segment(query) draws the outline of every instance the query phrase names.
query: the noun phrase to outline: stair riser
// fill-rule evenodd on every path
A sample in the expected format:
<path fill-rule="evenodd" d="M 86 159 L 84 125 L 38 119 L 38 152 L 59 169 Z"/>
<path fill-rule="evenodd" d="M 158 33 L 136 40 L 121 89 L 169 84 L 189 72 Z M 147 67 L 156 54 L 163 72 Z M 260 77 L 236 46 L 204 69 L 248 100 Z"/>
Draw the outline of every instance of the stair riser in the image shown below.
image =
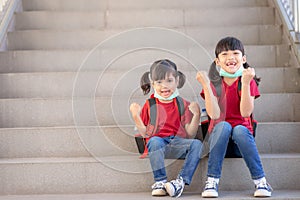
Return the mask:
<path fill-rule="evenodd" d="M 76 0 L 76 4 L 73 0 L 64 0 L 63 2 L 59 0 L 54 0 L 50 1 L 44 0 L 23 0 L 23 9 L 28 11 L 37 10 L 50 10 L 79 11 L 102 11 L 108 9 L 139 9 L 143 10 L 144 9 L 173 8 L 180 8 L 189 9 L 200 8 L 207 7 L 205 8 L 230 7 L 238 7 L 267 6 L 268 4 L 267 0 L 259 0 L 261 1 L 253 0 L 229 0 L 220 0 L 217 2 L 213 1 L 199 0 L 191 0 L 187 1 L 181 0 L 164 0 L 166 1 L 154 0 L 150 1 L 144 0 L 125 0 L 121 1 L 115 0 L 104 0 L 100 1 L 96 0 L 89 0 L 88 4 L 85 0 Z"/>
<path fill-rule="evenodd" d="M 56 157 L 88 157 L 92 155 L 108 156 L 125 155 L 129 155 L 135 153 L 137 157 L 137 148 L 133 136 L 135 132 L 133 126 L 129 126 L 127 127 L 99 127 L 73 128 L 41 128 L 19 129 L 2 129 L 0 132 L 0 158 L 11 158 Z M 257 131 L 256 141 L 259 152 L 264 154 L 289 153 L 300 153 L 300 148 L 298 142 L 298 131 L 300 127 L 299 123 L 294 124 L 290 123 L 280 124 L 259 123 Z"/>
<path fill-rule="evenodd" d="M 29 127 L 44 126 L 48 127 L 55 126 L 65 126 L 74 125 L 74 119 L 77 126 L 87 126 L 108 125 L 112 125 L 116 124 L 121 125 L 127 125 L 133 123 L 128 109 L 130 102 L 135 101 L 141 104 L 145 102 L 144 98 L 136 98 L 115 96 L 112 98 L 90 98 L 92 99 L 74 97 L 73 101 L 69 99 L 13 99 L 1 100 L 0 105 L 0 111 L 1 115 L 0 122 L 0 127 Z M 255 117 L 258 121 L 267 122 L 287 122 L 300 121 L 299 102 L 300 94 L 284 94 L 286 95 L 276 94 L 265 94 L 255 101 Z M 200 96 L 194 96 L 186 99 L 200 99 Z"/>
<path fill-rule="evenodd" d="M 152 173 L 131 173 L 121 172 L 120 169 L 127 170 L 125 169 L 135 170 L 149 170 L 149 161 L 146 159 L 142 161 L 113 162 L 105 162 L 106 167 L 100 163 L 93 162 L 87 163 L 52 163 L 0 164 L 1 186 L 0 194 L 43 194 L 62 193 L 66 194 L 71 193 L 91 193 L 116 192 L 146 192 L 151 191 L 150 187 L 153 182 Z M 275 190 L 280 189 L 299 190 L 298 178 L 299 168 L 292 168 L 286 169 L 286 162 L 291 166 L 299 166 L 300 162 L 300 158 L 262 158 L 263 163 L 268 181 L 270 182 Z M 234 190 L 254 190 L 254 184 L 249 175 L 249 173 L 242 159 L 225 159 L 223 166 L 222 179 L 221 177 L 219 191 Z M 196 172 L 191 186 L 185 188 L 185 191 L 201 192 L 204 186 L 206 178 L 207 160 L 205 157 L 200 163 L 199 167 Z M 180 160 L 175 162 L 167 168 L 169 179 L 175 179 L 184 161 Z M 281 177 L 286 177 L 283 181 Z"/>
<path fill-rule="evenodd" d="M 136 66 L 147 63 L 150 64 L 159 59 L 168 58 L 175 62 L 182 71 L 186 70 L 187 62 L 178 56 L 166 51 L 144 49 L 127 54 L 115 60 L 115 57 L 120 56 L 125 53 L 128 49 L 124 48 L 123 51 L 121 48 L 106 50 L 104 51 L 100 46 L 97 51 L 82 50 L 74 51 L 63 51 L 59 50 L 53 51 L 18 51 L 0 52 L 0 72 L 3 73 L 28 72 L 45 72 L 78 71 L 82 63 L 82 70 L 101 70 L 106 68 L 128 70 Z M 270 45 L 260 46 L 250 45 L 252 46 L 245 45 L 245 49 L 248 63 L 256 68 L 265 67 L 277 67 L 289 66 L 289 61 L 290 57 L 289 50 L 289 46 L 285 45 Z M 199 60 L 195 64 L 198 69 L 208 69 L 207 63 L 212 61 L 215 56 L 214 53 L 214 46 L 207 46 L 204 51 L 202 48 L 188 48 L 184 49 L 174 48 L 169 49 L 185 57 L 192 62 L 197 54 L 203 55 L 203 60 Z M 114 61 L 109 67 L 108 66 L 108 62 Z M 111 59 L 102 59 L 106 57 Z M 85 58 L 88 60 L 84 62 Z"/>
<path fill-rule="evenodd" d="M 70 13 L 66 12 L 24 12 L 16 14 L 16 30 L 43 29 L 98 29 L 106 27 L 109 28 L 127 28 L 152 26 L 169 27 L 174 27 L 195 26 L 206 25 L 209 20 L 211 25 L 217 25 L 230 24 L 232 20 L 235 20 L 235 25 L 239 25 L 274 24 L 274 9 L 269 7 L 254 7 L 252 8 L 229 8 L 225 10 L 222 8 L 216 10 L 216 8 L 211 9 L 199 10 L 167 9 L 139 10 L 127 12 L 129 10 L 117 11 L 113 11 L 109 10 L 108 13 L 102 12 L 77 12 L 79 13 L 74 12 Z M 245 17 L 237 18 L 237 16 L 243 15 L 243 13 L 249 13 Z M 127 19 L 125 20 L 119 20 L 121 19 Z"/>
<path fill-rule="evenodd" d="M 100 72 L 82 72 L 79 74 L 75 73 L 40 73 L 4 74 L 0 74 L 0 83 L 3 89 L 0 92 L 0 98 L 35 98 L 72 97 L 73 89 L 77 81 L 78 83 L 77 75 L 84 76 L 86 80 L 94 80 L 95 85 L 87 84 L 83 84 L 87 87 L 96 88 L 95 92 L 95 96 L 99 97 L 100 96 L 126 95 L 130 92 L 135 92 L 135 96 L 142 96 L 142 92 L 139 85 L 140 78 L 146 70 L 144 66 L 143 68 L 127 71 L 120 71 L 108 70 L 104 73 Z M 299 83 L 300 83 L 300 79 L 298 75 L 299 69 L 293 68 L 270 68 L 257 68 L 256 73 L 263 78 L 259 88 L 262 93 L 284 93 L 288 92 L 295 93 L 300 92 Z M 196 80 L 197 69 L 193 69 L 190 65 L 189 71 L 184 71 L 187 78 L 186 86 L 180 91 L 182 96 L 188 96 L 191 94 L 198 94 L 201 90 L 201 86 Z M 276 82 L 273 81 L 276 76 Z M 84 90 L 82 94 L 86 94 Z M 273 82 L 273 84 L 268 83 Z"/>
<path fill-rule="evenodd" d="M 86 49 L 95 47 L 105 40 L 109 38 L 101 47 L 106 48 L 116 47 L 137 48 L 145 47 L 145 45 L 149 45 L 146 47 L 164 47 L 179 48 L 177 47 L 189 48 L 196 45 L 194 41 L 192 44 L 188 38 L 184 38 L 181 34 L 185 33 L 196 41 L 201 45 L 205 46 L 214 46 L 222 38 L 228 35 L 232 35 L 240 39 L 246 45 L 256 45 L 281 44 L 282 40 L 282 34 L 281 27 L 277 26 L 241 26 L 237 27 L 205 28 L 186 29 L 182 28 L 175 29 L 172 31 L 178 31 L 178 34 L 164 28 L 155 30 L 157 35 L 153 35 L 152 31 L 148 29 L 136 29 L 134 30 L 128 29 L 105 31 L 94 30 L 82 31 L 43 31 L 38 30 L 22 31 L 17 31 L 8 33 L 8 50 L 20 50 L 73 49 Z M 139 26 L 140 28 L 145 26 Z"/>

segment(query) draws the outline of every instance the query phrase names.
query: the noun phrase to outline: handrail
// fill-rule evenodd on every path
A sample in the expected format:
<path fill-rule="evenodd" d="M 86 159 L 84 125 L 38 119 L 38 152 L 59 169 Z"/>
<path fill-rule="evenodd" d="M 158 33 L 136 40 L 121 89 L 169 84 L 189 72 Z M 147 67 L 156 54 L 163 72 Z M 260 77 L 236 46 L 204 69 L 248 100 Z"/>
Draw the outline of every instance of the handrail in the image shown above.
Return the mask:
<path fill-rule="evenodd" d="M 0 50 L 2 50 L 6 48 L 5 45 L 6 35 L 10 25 L 13 20 L 13 17 L 14 13 L 18 8 L 19 5 L 20 7 L 21 1 L 19 0 L 0 0 L 0 10 L 1 16 L 0 21 L 1 19 L 0 28 Z"/>
<path fill-rule="evenodd" d="M 295 17 L 294 21 L 295 27 L 295 32 L 298 33 L 300 32 L 300 13 L 299 15 L 300 9 L 300 4 L 299 0 L 295 0 L 294 3 L 294 19 Z"/>
<path fill-rule="evenodd" d="M 289 21 L 288 22 L 291 26 L 290 31 L 293 31 L 298 34 L 300 31 L 300 18 L 299 14 L 300 10 L 300 5 L 299 0 L 280 0 L 280 3 L 286 15 L 285 19 Z"/>
<path fill-rule="evenodd" d="M 300 25 L 299 27 L 300 21 L 300 9 L 299 4 L 300 4 L 299 0 L 274 0 L 272 1 L 276 4 L 273 6 L 277 7 L 280 16 L 283 21 L 282 21 L 284 29 L 284 34 L 287 34 L 288 38 L 290 41 L 292 51 L 296 57 L 297 65 L 298 66 L 300 66 Z"/>
<path fill-rule="evenodd" d="M 8 0 L 0 0 L 0 12 L 2 12 L 3 11 L 6 4 Z"/>

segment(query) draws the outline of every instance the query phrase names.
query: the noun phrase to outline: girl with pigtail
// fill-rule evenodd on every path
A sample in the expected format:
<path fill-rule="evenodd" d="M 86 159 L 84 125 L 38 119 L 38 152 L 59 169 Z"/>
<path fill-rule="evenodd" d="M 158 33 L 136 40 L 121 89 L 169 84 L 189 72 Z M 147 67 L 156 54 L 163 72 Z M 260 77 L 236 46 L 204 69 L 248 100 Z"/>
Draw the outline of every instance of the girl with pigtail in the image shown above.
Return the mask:
<path fill-rule="evenodd" d="M 200 109 L 196 102 L 190 102 L 180 97 L 178 89 L 184 86 L 185 80 L 185 75 L 177 70 L 177 66 L 171 60 L 165 59 L 156 61 L 152 64 L 149 71 L 142 76 L 140 84 L 144 94 L 147 95 L 150 91 L 152 86 L 155 92 L 149 97 L 155 100 L 157 108 L 157 123 L 156 128 L 151 128 L 149 111 L 150 107 L 147 100 L 143 107 L 136 103 L 130 104 L 130 110 L 137 129 L 142 136 L 149 139 L 147 143 L 148 153 L 155 183 L 152 186 L 152 196 L 161 196 L 168 195 L 172 197 L 177 197 L 181 196 L 185 185 L 191 184 L 192 177 L 199 163 L 202 145 L 201 141 L 197 139 L 193 139 L 197 133 L 200 117 Z M 183 166 L 176 179 L 168 182 L 164 161 L 165 158 L 185 158 Z M 182 101 L 184 113 L 181 114 L 178 107 L 178 98 Z"/>
<path fill-rule="evenodd" d="M 202 197 L 218 197 L 218 187 L 221 174 L 224 157 L 230 154 L 243 158 L 249 170 L 256 189 L 254 193 L 254 197 L 270 197 L 272 189 L 266 180 L 265 175 L 259 154 L 256 145 L 254 137 L 254 128 L 252 122 L 252 113 L 254 109 L 254 100 L 260 96 L 258 88 L 258 83 L 260 79 L 256 77 L 254 68 L 250 67 L 247 63 L 243 45 L 241 41 L 233 37 L 227 37 L 220 40 L 217 45 L 215 51 L 215 59 L 211 66 L 208 74 L 204 71 L 197 72 L 197 78 L 203 89 L 201 95 L 205 100 L 206 111 L 211 119 L 209 127 L 209 139 L 208 137 L 209 151 L 207 179 L 204 191 L 202 193 Z"/>

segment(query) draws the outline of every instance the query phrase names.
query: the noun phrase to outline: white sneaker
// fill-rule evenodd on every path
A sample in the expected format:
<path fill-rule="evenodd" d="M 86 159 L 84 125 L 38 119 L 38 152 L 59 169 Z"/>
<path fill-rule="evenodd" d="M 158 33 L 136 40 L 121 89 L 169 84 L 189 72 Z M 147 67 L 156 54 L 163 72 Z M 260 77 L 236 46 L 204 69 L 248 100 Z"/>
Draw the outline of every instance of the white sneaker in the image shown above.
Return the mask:
<path fill-rule="evenodd" d="M 271 186 L 267 183 L 265 179 L 261 180 L 257 185 L 255 185 L 256 190 L 254 194 L 254 197 L 271 197 L 272 190 L 273 190 Z"/>
<path fill-rule="evenodd" d="M 161 181 L 157 181 L 159 182 L 155 182 L 152 186 L 152 196 L 166 196 L 167 192 L 166 194 L 165 183 Z"/>
<path fill-rule="evenodd" d="M 217 198 L 218 196 L 218 185 L 217 181 L 213 178 L 208 178 L 208 180 L 206 182 L 205 188 L 203 192 L 202 193 L 202 197 L 207 198 Z"/>
<path fill-rule="evenodd" d="M 174 197 L 180 197 L 183 191 L 184 187 L 184 185 L 185 185 L 183 180 L 182 177 L 180 177 L 176 179 L 166 183 L 165 186 L 166 190 L 169 195 L 169 196 Z"/>

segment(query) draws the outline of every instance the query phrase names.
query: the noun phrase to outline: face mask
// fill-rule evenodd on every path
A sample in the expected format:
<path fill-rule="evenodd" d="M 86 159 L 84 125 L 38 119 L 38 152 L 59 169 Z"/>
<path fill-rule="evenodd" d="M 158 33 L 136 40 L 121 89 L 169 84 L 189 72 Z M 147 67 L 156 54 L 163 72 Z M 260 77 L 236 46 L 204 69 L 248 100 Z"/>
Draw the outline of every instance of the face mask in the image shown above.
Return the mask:
<path fill-rule="evenodd" d="M 242 71 L 243 73 L 244 67 L 242 66 L 233 74 L 227 72 L 221 68 L 219 73 L 220 75 L 221 76 L 231 78 L 235 78 L 241 76 L 242 76 Z"/>
<path fill-rule="evenodd" d="M 177 97 L 178 95 L 179 97 L 179 92 L 177 88 L 176 89 L 173 93 L 172 95 L 167 98 L 165 98 L 159 95 L 156 91 L 155 89 L 154 93 L 154 97 L 159 99 L 162 100 L 167 101 L 172 100 L 172 99 Z"/>

